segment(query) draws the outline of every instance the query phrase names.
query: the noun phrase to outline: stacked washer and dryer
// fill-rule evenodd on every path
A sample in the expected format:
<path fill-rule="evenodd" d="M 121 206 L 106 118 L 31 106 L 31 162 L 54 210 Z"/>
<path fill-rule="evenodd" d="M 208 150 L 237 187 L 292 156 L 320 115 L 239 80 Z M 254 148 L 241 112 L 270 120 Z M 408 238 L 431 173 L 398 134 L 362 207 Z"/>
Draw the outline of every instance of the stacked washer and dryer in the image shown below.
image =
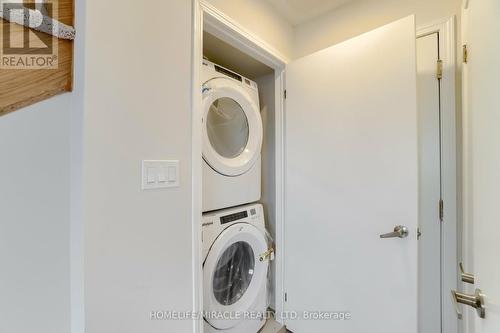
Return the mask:
<path fill-rule="evenodd" d="M 271 252 L 266 235 L 263 207 L 257 203 L 261 196 L 261 151 L 263 139 L 263 127 L 260 113 L 258 88 L 256 83 L 232 71 L 205 60 L 202 67 L 203 117 L 203 228 L 202 234 L 203 260 L 203 273 L 205 333 L 213 332 L 226 333 L 257 333 L 265 323 L 265 313 L 267 309 L 267 277 Z"/>

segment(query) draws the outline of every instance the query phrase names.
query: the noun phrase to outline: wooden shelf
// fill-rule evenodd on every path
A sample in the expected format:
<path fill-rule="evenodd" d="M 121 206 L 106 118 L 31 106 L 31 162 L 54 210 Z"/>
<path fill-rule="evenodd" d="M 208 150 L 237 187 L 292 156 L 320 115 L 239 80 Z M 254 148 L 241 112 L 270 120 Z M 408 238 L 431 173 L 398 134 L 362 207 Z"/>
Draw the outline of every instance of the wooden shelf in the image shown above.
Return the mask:
<path fill-rule="evenodd" d="M 0 68 L 0 116 L 51 97 L 58 94 L 72 90 L 73 80 L 73 41 L 58 39 L 47 34 L 39 33 L 36 36 L 43 41 L 51 41 L 57 44 L 57 69 L 8 69 Z M 0 47 L 4 46 L 6 35 L 4 32 L 6 28 L 10 30 L 10 42 L 17 40 L 25 45 L 30 42 L 25 40 L 26 33 L 30 32 L 29 28 L 14 24 L 0 19 L 1 29 L 0 33 L 1 43 Z M 63 23 L 70 25 L 74 25 L 74 0 L 59 0 L 54 2 L 58 7 L 57 19 Z M 36 50 L 32 52 L 36 55 Z"/>

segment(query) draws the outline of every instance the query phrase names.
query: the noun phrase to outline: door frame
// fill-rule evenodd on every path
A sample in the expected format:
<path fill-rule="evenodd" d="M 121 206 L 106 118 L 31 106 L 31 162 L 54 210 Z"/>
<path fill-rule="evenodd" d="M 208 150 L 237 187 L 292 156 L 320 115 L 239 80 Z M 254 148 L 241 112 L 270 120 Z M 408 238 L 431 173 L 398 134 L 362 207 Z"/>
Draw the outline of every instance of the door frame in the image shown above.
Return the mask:
<path fill-rule="evenodd" d="M 469 85 L 468 86 L 469 74 L 469 70 L 468 65 L 462 54 L 462 97 L 462 156 L 461 160 L 462 170 L 462 186 L 461 190 L 463 207 L 462 208 L 462 227 L 461 231 L 462 235 L 462 249 L 461 253 L 463 262 L 468 271 L 474 271 L 473 234 L 473 222 L 471 204 L 472 178 L 470 175 L 472 158 L 471 145 L 468 139 L 470 132 L 470 127 L 469 122 L 471 111 L 468 105 Z M 467 46 L 469 42 L 468 34 L 469 8 L 469 4 L 470 0 L 463 0 L 461 8 L 461 30 L 460 32 L 462 45 Z M 462 332 L 475 332 L 476 314 L 471 311 L 463 311 L 463 321 Z M 466 292 L 473 293 L 475 286 L 466 285 L 462 285 L 462 288 L 457 288 L 457 291 L 461 289 Z"/>
<path fill-rule="evenodd" d="M 284 248 L 283 230 L 284 204 L 284 102 L 283 98 L 285 67 L 290 60 L 264 41 L 248 31 L 234 20 L 216 8 L 205 0 L 192 0 L 193 9 L 192 54 L 192 84 L 191 88 L 192 146 L 192 203 L 191 207 L 192 219 L 192 224 L 193 300 L 193 313 L 200 315 L 203 311 L 203 286 L 202 247 L 201 243 L 202 235 L 202 124 L 202 96 L 200 87 L 201 65 L 203 58 L 203 34 L 204 30 L 244 52 L 273 69 L 275 73 L 275 136 L 276 168 L 275 172 L 276 186 L 276 213 L 275 217 L 276 229 L 275 245 L 280 250 L 275 253 L 276 277 L 275 292 L 276 296 L 276 313 L 282 313 L 284 305 L 284 299 L 280 295 L 284 295 L 283 268 L 284 262 L 283 258 Z M 198 333 L 203 332 L 203 317 L 193 321 L 193 332 Z"/>
<path fill-rule="evenodd" d="M 275 286 L 276 304 L 276 312 L 281 313 L 284 309 L 284 254 L 285 250 L 284 233 L 284 190 L 285 182 L 284 165 L 286 161 L 284 155 L 285 135 L 284 128 L 285 124 L 284 101 L 283 94 L 285 90 L 285 69 L 289 59 L 260 38 L 249 32 L 241 25 L 205 0 L 192 0 L 193 9 L 192 56 L 191 116 L 192 124 L 192 201 L 191 210 L 192 218 L 193 312 L 200 315 L 203 311 L 203 280 L 202 257 L 202 144 L 201 104 L 202 98 L 199 82 L 201 77 L 200 66 L 203 59 L 203 34 L 204 30 L 240 49 L 275 70 L 275 86 L 276 186 L 276 246 L 279 250 L 276 254 L 276 282 Z M 453 16 L 417 28 L 417 38 L 433 33 L 439 33 L 440 58 L 443 62 L 443 77 L 441 81 L 442 183 L 444 206 L 444 220 L 442 224 L 442 251 L 443 255 L 442 294 L 442 332 L 458 332 L 458 323 L 451 299 L 445 291 L 454 288 L 458 285 L 458 253 L 460 246 L 457 219 L 458 198 L 457 191 L 456 78 L 456 48 L 455 17 Z M 193 321 L 193 333 L 203 333 L 203 319 Z"/>
<path fill-rule="evenodd" d="M 441 133 L 441 171 L 443 208 L 443 220 L 441 224 L 441 249 L 442 253 L 441 262 L 442 274 L 441 278 L 442 298 L 442 325 L 441 332 L 458 332 L 458 321 L 453 303 L 448 291 L 457 288 L 458 282 L 458 255 L 461 246 L 458 219 L 459 202 L 457 188 L 457 144 L 456 73 L 456 23 L 455 15 L 417 28 L 417 38 L 438 32 L 440 58 L 443 63 L 443 76 L 440 83 L 440 105 L 441 119 L 440 123 Z"/>

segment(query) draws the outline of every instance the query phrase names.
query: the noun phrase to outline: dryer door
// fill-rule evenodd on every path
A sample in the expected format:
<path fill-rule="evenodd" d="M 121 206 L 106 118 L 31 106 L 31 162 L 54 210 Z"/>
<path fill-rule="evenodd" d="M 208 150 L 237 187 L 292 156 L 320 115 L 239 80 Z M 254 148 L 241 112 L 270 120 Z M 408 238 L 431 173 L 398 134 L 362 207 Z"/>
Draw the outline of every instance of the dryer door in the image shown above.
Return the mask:
<path fill-rule="evenodd" d="M 203 156 L 206 162 L 216 171 L 227 176 L 238 176 L 248 171 L 258 159 L 261 150 L 263 134 L 262 123 L 258 102 L 253 100 L 247 89 L 232 80 L 224 78 L 217 78 L 206 82 L 203 86 Z"/>
<path fill-rule="evenodd" d="M 253 310 L 258 297 L 262 296 L 260 292 L 262 288 L 266 288 L 268 264 L 267 260 L 260 260 L 267 250 L 267 245 L 265 237 L 262 232 L 252 225 L 245 223 L 238 223 L 224 230 L 214 243 L 203 266 L 204 276 L 204 309 L 206 313 L 205 320 L 216 329 L 229 329 L 239 324 L 244 318 L 245 313 Z M 265 309 L 259 309 L 259 311 L 265 311 Z"/>

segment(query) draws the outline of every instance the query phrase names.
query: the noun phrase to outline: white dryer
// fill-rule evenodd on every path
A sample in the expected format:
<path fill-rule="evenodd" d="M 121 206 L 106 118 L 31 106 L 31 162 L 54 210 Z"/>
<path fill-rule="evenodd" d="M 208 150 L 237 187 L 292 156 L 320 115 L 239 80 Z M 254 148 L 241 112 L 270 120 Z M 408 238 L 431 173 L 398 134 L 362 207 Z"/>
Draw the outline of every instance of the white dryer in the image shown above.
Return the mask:
<path fill-rule="evenodd" d="M 256 83 L 242 76 L 208 61 L 204 60 L 202 68 L 203 116 L 203 211 L 206 212 L 258 201 L 261 196 L 261 152 L 263 136 L 263 127 L 260 113 L 258 88 Z"/>
<path fill-rule="evenodd" d="M 204 259 L 203 268 L 205 333 L 256 333 L 265 324 L 265 314 L 267 307 L 267 276 L 271 251 L 266 238 L 263 208 L 260 204 L 256 204 L 205 214 L 203 218 L 203 255 Z"/>

